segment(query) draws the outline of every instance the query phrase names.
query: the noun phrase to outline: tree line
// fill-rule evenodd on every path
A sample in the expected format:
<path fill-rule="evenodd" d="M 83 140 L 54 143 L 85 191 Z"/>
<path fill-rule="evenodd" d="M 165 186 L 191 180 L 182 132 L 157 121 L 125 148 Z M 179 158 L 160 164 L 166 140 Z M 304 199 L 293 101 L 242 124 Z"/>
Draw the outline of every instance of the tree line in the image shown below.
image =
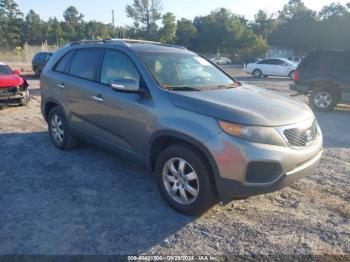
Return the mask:
<path fill-rule="evenodd" d="M 63 20 L 59 21 L 55 16 L 45 21 L 32 9 L 25 16 L 14 0 L 0 0 L 0 47 L 7 48 L 13 48 L 24 44 L 37 45 L 46 42 L 51 45 L 62 45 L 68 42 L 86 39 L 100 39 L 120 37 L 150 40 L 173 44 L 178 44 L 203 53 L 220 53 L 243 57 L 252 56 L 261 56 L 266 52 L 268 44 L 288 47 L 303 52 L 317 48 L 329 48 L 350 49 L 350 4 L 344 5 L 333 3 L 326 6 L 318 13 L 307 8 L 302 0 L 290 0 L 278 13 L 270 14 L 260 10 L 251 21 L 224 8 L 217 9 L 204 16 L 198 16 L 191 20 L 184 18 L 177 20 L 173 13 L 162 13 L 162 0 L 133 0 L 132 4 L 125 6 L 125 11 L 128 17 L 132 18 L 135 23 L 131 26 L 117 27 L 97 21 L 85 21 L 83 15 L 74 6 L 70 6 L 63 12 Z"/>

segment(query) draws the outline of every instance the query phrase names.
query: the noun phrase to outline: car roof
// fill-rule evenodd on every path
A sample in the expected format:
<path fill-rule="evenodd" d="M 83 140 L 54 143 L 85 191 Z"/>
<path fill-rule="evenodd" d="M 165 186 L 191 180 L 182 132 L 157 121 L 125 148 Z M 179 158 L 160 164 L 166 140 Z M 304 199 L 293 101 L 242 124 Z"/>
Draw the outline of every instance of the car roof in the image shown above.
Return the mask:
<path fill-rule="evenodd" d="M 133 51 L 138 52 L 180 52 L 187 51 L 186 49 L 181 47 L 172 45 L 154 44 L 138 44 L 134 43 L 136 44 L 129 44 L 129 48 Z"/>

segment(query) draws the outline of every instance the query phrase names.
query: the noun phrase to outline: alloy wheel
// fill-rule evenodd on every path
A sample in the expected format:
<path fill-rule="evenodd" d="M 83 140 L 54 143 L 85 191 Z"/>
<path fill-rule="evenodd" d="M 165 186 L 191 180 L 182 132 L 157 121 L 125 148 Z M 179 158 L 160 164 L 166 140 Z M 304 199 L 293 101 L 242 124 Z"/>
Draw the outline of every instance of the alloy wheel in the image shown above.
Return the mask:
<path fill-rule="evenodd" d="M 64 140 L 64 130 L 63 123 L 60 117 L 56 114 L 52 116 L 51 121 L 51 130 L 52 136 L 56 143 L 58 144 L 62 144 Z"/>
<path fill-rule="evenodd" d="M 324 109 L 328 107 L 332 104 L 333 98 L 332 100 L 332 95 L 325 91 L 323 91 L 318 93 L 317 93 L 315 97 L 314 98 L 314 104 L 318 107 Z"/>
<path fill-rule="evenodd" d="M 196 172 L 192 166 L 185 160 L 181 158 L 172 158 L 165 163 L 163 168 L 162 175 L 162 179 L 166 190 L 169 196 L 176 202 L 183 205 L 188 205 L 194 202 L 197 198 L 199 194 L 199 183 L 198 176 Z"/>

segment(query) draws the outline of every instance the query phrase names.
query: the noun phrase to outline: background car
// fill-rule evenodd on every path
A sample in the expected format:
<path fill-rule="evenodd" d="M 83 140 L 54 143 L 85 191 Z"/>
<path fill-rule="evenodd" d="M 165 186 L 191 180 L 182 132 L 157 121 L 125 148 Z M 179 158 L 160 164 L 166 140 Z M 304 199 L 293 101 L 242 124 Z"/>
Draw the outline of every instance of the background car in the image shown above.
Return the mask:
<path fill-rule="evenodd" d="M 293 63 L 287 59 L 281 58 L 267 58 L 269 59 L 264 59 L 256 63 L 251 63 L 246 66 L 245 71 L 250 74 L 257 78 L 270 76 L 274 76 L 289 77 L 293 80 L 295 69 L 296 71 L 297 65 Z"/>
<path fill-rule="evenodd" d="M 28 85 L 26 80 L 19 76 L 20 72 L 19 70 L 13 70 L 8 66 L 0 61 L 0 104 L 9 103 L 17 103 L 21 105 L 27 105 L 30 99 Z"/>
<path fill-rule="evenodd" d="M 218 57 L 220 58 L 215 58 L 211 59 L 212 62 L 219 65 L 224 65 L 231 64 L 232 62 L 232 60 L 226 57 Z"/>
<path fill-rule="evenodd" d="M 297 65 L 299 65 L 302 60 L 302 58 L 298 56 L 294 56 L 292 57 L 288 57 L 288 60 L 292 62 Z"/>
<path fill-rule="evenodd" d="M 294 83 L 290 85 L 290 89 L 296 91 L 301 94 L 309 95 L 309 103 L 312 108 L 318 111 L 329 111 L 335 108 L 336 105 L 341 102 L 346 103 L 350 103 L 350 51 L 320 50 L 316 50 L 306 56 L 298 67 L 294 77 Z"/>
<path fill-rule="evenodd" d="M 35 75 L 39 77 L 45 66 L 53 54 L 52 52 L 40 52 L 35 55 L 32 61 L 32 68 L 35 73 Z"/>

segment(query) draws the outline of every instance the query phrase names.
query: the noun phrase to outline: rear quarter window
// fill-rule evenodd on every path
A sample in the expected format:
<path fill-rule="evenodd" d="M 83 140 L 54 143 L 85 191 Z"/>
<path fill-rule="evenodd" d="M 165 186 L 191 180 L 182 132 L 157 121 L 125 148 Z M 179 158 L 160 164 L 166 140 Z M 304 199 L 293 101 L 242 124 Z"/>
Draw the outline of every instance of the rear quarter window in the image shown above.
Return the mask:
<path fill-rule="evenodd" d="M 71 51 L 63 56 L 56 65 L 54 69 L 54 71 L 61 73 L 67 73 L 71 60 L 75 53 L 75 51 Z"/>
<path fill-rule="evenodd" d="M 316 71 L 326 71 L 335 70 L 342 59 L 343 53 L 344 52 L 332 51 L 324 51 L 320 52 L 312 52 L 307 56 L 305 57 L 299 67 L 299 69 L 311 70 Z"/>

